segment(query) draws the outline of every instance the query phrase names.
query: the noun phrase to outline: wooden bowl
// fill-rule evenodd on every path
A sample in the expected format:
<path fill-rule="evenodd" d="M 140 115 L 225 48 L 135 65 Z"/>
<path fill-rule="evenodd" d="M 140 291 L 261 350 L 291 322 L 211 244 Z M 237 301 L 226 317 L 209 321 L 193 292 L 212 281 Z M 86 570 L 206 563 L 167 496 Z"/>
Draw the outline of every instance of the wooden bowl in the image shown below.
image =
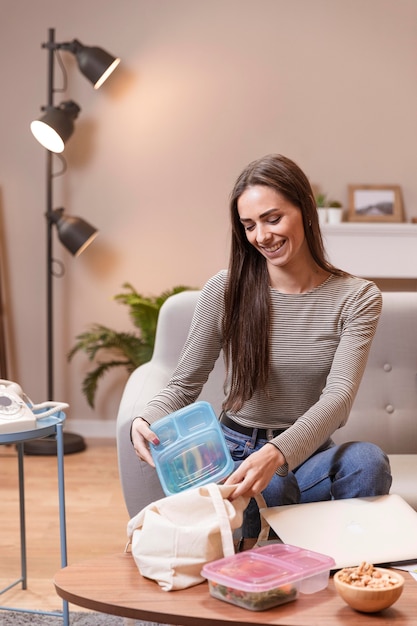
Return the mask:
<path fill-rule="evenodd" d="M 358 587 L 341 580 L 345 570 L 338 571 L 334 576 L 334 584 L 337 591 L 344 601 L 355 610 L 368 613 L 378 612 L 391 606 L 399 599 L 403 590 L 404 583 L 404 579 L 399 573 L 382 568 L 373 568 L 382 574 L 387 574 L 392 578 L 396 579 L 395 584 L 389 587 L 384 588 Z"/>

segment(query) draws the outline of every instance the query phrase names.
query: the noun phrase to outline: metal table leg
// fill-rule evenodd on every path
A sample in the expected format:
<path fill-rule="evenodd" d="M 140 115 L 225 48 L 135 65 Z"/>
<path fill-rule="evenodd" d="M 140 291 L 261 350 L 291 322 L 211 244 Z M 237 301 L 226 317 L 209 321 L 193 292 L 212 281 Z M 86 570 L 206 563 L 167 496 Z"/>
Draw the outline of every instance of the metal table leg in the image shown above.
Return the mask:
<path fill-rule="evenodd" d="M 18 458 L 19 493 L 20 521 L 20 533 L 21 555 L 21 573 L 22 589 L 27 589 L 27 560 L 26 537 L 25 512 L 24 474 L 24 462 L 23 443 L 17 444 Z"/>
<path fill-rule="evenodd" d="M 56 426 L 57 452 L 58 474 L 59 517 L 60 525 L 60 538 L 61 560 L 61 568 L 67 567 L 67 546 L 66 523 L 65 494 L 64 469 L 64 451 L 63 428 L 63 424 L 61 423 Z M 69 626 L 69 607 L 67 601 L 63 600 L 63 620 L 64 626 Z"/>

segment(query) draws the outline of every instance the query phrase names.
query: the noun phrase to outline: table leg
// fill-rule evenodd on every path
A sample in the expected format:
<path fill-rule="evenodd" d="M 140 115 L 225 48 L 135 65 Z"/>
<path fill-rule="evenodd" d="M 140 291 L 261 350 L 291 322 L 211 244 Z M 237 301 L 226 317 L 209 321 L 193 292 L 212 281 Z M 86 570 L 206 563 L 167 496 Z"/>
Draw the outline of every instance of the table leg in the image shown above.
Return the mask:
<path fill-rule="evenodd" d="M 19 493 L 20 523 L 20 533 L 21 555 L 21 573 L 22 589 L 27 589 L 27 560 L 26 537 L 25 512 L 24 474 L 24 460 L 23 443 L 17 444 L 18 460 Z"/>
<path fill-rule="evenodd" d="M 64 451 L 63 428 L 63 423 L 57 425 L 56 429 L 57 451 L 58 475 L 59 514 L 60 532 L 61 565 L 62 569 L 67 566 L 67 546 L 66 523 L 65 496 L 64 467 Z M 69 626 L 69 607 L 67 601 L 63 600 L 63 620 L 64 626 Z"/>

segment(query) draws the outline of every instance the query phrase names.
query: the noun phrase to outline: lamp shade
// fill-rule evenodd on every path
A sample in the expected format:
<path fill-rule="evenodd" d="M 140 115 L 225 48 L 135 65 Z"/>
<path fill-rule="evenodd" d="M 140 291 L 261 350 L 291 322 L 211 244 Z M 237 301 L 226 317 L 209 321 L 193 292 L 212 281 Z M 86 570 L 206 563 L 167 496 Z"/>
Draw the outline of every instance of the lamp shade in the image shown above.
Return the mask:
<path fill-rule="evenodd" d="M 121 60 L 113 56 L 101 48 L 94 46 L 85 46 L 75 39 L 70 45 L 70 50 L 75 54 L 80 71 L 84 74 L 88 80 L 93 83 L 94 89 L 98 89 L 105 81 L 119 64 Z"/>
<path fill-rule="evenodd" d="M 56 226 L 59 239 L 64 246 L 75 256 L 79 256 L 92 242 L 98 234 L 98 230 L 80 217 L 66 216 L 63 209 L 55 209 L 51 217 Z"/>
<path fill-rule="evenodd" d="M 73 101 L 68 101 L 60 104 L 59 107 L 47 107 L 44 115 L 38 120 L 33 121 L 30 126 L 32 133 L 39 143 L 52 152 L 59 153 L 63 152 L 66 142 L 71 136 L 74 130 L 74 121 L 77 117 L 80 111 L 80 107 Z"/>

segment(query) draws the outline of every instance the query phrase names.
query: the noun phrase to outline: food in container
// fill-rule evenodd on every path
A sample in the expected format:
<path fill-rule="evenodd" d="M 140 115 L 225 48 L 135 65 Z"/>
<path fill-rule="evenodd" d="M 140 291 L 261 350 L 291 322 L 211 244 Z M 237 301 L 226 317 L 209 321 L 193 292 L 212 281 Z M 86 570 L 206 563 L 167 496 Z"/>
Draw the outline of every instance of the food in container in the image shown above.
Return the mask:
<path fill-rule="evenodd" d="M 216 598 L 253 611 L 265 610 L 295 600 L 300 593 L 314 593 L 327 587 L 330 571 L 336 563 L 332 558 L 322 554 L 285 544 L 274 543 L 263 547 L 250 550 L 206 564 L 203 568 L 202 575 L 208 579 L 210 594 Z"/>

